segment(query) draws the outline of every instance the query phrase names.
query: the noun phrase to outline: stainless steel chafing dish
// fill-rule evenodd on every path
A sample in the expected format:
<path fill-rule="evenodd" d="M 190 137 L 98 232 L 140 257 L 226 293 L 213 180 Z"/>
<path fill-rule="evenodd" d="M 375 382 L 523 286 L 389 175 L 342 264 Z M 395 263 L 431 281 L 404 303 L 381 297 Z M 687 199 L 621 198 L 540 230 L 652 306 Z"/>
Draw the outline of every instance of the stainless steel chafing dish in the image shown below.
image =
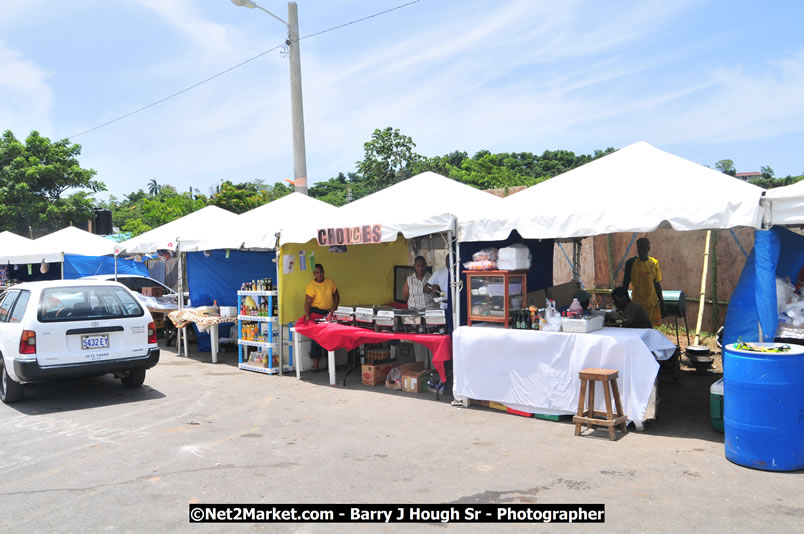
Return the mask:
<path fill-rule="evenodd" d="M 400 309 L 395 311 L 395 314 L 398 318 L 400 325 L 421 325 L 422 314 L 420 311 L 412 309 Z"/>
<path fill-rule="evenodd" d="M 354 324 L 355 313 L 353 308 L 348 306 L 338 306 L 334 313 L 333 311 L 333 316 L 336 321 L 340 323 L 352 325 Z"/>
<path fill-rule="evenodd" d="M 374 312 L 373 308 L 367 307 L 356 307 L 354 310 L 354 316 L 357 323 L 361 326 L 373 325 L 374 321 Z"/>
<path fill-rule="evenodd" d="M 391 309 L 378 309 L 374 317 L 374 322 L 377 327 L 386 327 L 390 328 L 395 326 L 395 312 Z"/>
<path fill-rule="evenodd" d="M 446 312 L 442 309 L 430 309 L 425 311 L 424 318 L 426 325 L 446 325 Z"/>

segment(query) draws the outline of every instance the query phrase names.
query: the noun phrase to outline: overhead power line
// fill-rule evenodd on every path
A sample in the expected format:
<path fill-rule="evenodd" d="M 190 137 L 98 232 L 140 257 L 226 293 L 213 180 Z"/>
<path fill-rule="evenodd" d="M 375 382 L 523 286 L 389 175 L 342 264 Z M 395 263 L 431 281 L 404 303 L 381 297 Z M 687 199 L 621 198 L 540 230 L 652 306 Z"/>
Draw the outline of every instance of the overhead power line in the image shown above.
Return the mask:
<path fill-rule="evenodd" d="M 148 109 L 194 89 L 202 85 L 270 53 L 288 45 L 289 41 L 286 42 L 265 51 L 194 84 L 174 93 L 116 118 L 70 136 L 69 140 L 112 124 Z M 422 0 L 413 0 L 404 4 L 351 21 L 324 30 L 300 37 L 299 41 L 324 34 L 339 29 L 412 5 Z"/>

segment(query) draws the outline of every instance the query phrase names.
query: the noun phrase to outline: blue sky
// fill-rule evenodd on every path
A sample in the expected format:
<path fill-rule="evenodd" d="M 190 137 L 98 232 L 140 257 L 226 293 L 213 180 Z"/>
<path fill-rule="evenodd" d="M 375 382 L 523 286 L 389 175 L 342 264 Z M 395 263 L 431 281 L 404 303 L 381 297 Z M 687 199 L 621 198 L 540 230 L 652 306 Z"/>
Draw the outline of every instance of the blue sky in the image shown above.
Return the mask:
<path fill-rule="evenodd" d="M 308 175 L 311 183 L 353 170 L 373 129 L 392 126 L 415 139 L 418 153 L 432 157 L 456 150 L 501 152 L 569 149 L 579 154 L 644 140 L 662 149 L 711 167 L 720 159 L 732 159 L 740 173 L 771 165 L 777 177 L 804 173 L 804 41 L 804 1 L 539 1 L 423 0 L 408 7 L 301 42 Z M 74 135 L 174 93 L 283 42 L 284 26 L 263 12 L 236 7 L 228 0 L 0 0 L 0 130 L 11 129 L 19 139 L 36 129 L 53 140 Z M 73 139 L 83 146 L 81 165 L 98 170 L 98 176 L 117 197 L 146 186 L 150 178 L 185 191 L 192 186 L 205 193 L 222 179 L 280 181 L 292 177 L 288 59 L 274 52 L 144 112 Z M 300 35 L 304 36 L 405 3 L 408 0 L 299 0 Z M 262 0 L 259 4 L 286 19 L 287 2 Z"/>

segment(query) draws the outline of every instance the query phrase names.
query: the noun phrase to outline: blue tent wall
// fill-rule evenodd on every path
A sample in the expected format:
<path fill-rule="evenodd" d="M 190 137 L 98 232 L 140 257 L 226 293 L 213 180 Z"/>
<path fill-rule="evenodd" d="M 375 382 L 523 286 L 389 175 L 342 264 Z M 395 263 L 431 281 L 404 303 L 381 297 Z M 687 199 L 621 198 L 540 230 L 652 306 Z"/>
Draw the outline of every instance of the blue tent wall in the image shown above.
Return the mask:
<path fill-rule="evenodd" d="M 75 279 L 87 276 L 96 275 L 115 274 L 114 256 L 90 256 L 70 255 L 68 254 L 64 256 L 64 279 Z M 137 262 L 133 260 L 118 259 L 117 270 L 118 274 L 127 274 L 147 276 L 149 275 L 147 268 L 143 262 Z"/>
<path fill-rule="evenodd" d="M 774 227 L 766 231 L 755 231 L 755 243 L 730 300 L 726 316 L 723 340 L 724 345 L 736 342 L 740 340 L 748 342 L 773 341 L 778 324 L 776 296 L 776 277 L 788 278 L 795 283 L 799 272 L 804 264 L 804 237 L 781 227 Z M 759 340 L 759 325 L 761 325 L 763 339 Z"/>
<path fill-rule="evenodd" d="M 264 278 L 272 278 L 275 284 L 277 280 L 276 264 L 274 262 L 275 255 L 274 251 L 260 252 L 239 251 L 231 250 L 227 259 L 225 250 L 213 250 L 208 257 L 202 252 L 187 253 L 187 276 L 190 295 L 193 307 L 211 305 L 216 299 L 219 306 L 237 306 L 237 293 L 243 282 Z M 199 351 L 211 351 L 209 334 L 201 333 L 196 330 Z M 221 337 L 228 337 L 228 325 L 221 325 L 219 330 Z"/>
<path fill-rule="evenodd" d="M 488 247 L 500 248 L 519 243 L 527 245 L 532 256 L 531 266 L 527 276 L 527 291 L 529 292 L 548 287 L 553 286 L 553 260 L 554 240 L 550 239 L 539 240 L 535 239 L 524 239 L 514 230 L 505 241 L 479 242 L 463 242 L 459 244 L 461 271 L 463 270 L 463 263 L 471 261 L 474 253 Z M 461 280 L 464 288 L 461 294 L 462 299 L 460 311 L 460 325 L 467 325 L 466 294 L 466 276 L 461 272 Z"/>

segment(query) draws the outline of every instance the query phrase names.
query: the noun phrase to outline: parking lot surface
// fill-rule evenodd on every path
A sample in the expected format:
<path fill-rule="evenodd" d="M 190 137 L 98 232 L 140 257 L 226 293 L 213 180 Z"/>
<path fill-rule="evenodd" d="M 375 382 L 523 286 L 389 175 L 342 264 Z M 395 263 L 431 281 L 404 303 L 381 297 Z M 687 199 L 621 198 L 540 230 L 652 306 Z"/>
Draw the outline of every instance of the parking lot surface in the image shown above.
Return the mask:
<path fill-rule="evenodd" d="M 161 364 L 149 371 L 142 389 L 126 389 L 110 377 L 32 386 L 21 404 L 0 406 L 0 528 L 4 531 L 108 531 L 112 532 L 217 531 L 234 528 L 223 524 L 189 524 L 189 503 L 602 503 L 606 505 L 606 525 L 362 524 L 285 523 L 240 525 L 238 529 L 278 532 L 408 532 L 448 528 L 462 532 L 588 530 L 635 532 L 798 532 L 804 520 L 804 473 L 770 473 L 737 466 L 724 459 L 722 435 L 711 431 L 707 416 L 708 385 L 716 378 L 685 375 L 680 384 L 662 384 L 659 417 L 642 432 L 630 432 L 611 443 L 604 429 L 576 438 L 572 424 L 523 418 L 488 409 L 454 407 L 430 394 L 413 394 L 360 386 L 354 374 L 348 387 L 324 385 L 326 372 L 298 381 L 294 376 L 268 376 L 237 370 L 231 353 L 221 354 L 221 363 L 211 364 L 207 353 L 184 358 L 163 349 Z"/>

